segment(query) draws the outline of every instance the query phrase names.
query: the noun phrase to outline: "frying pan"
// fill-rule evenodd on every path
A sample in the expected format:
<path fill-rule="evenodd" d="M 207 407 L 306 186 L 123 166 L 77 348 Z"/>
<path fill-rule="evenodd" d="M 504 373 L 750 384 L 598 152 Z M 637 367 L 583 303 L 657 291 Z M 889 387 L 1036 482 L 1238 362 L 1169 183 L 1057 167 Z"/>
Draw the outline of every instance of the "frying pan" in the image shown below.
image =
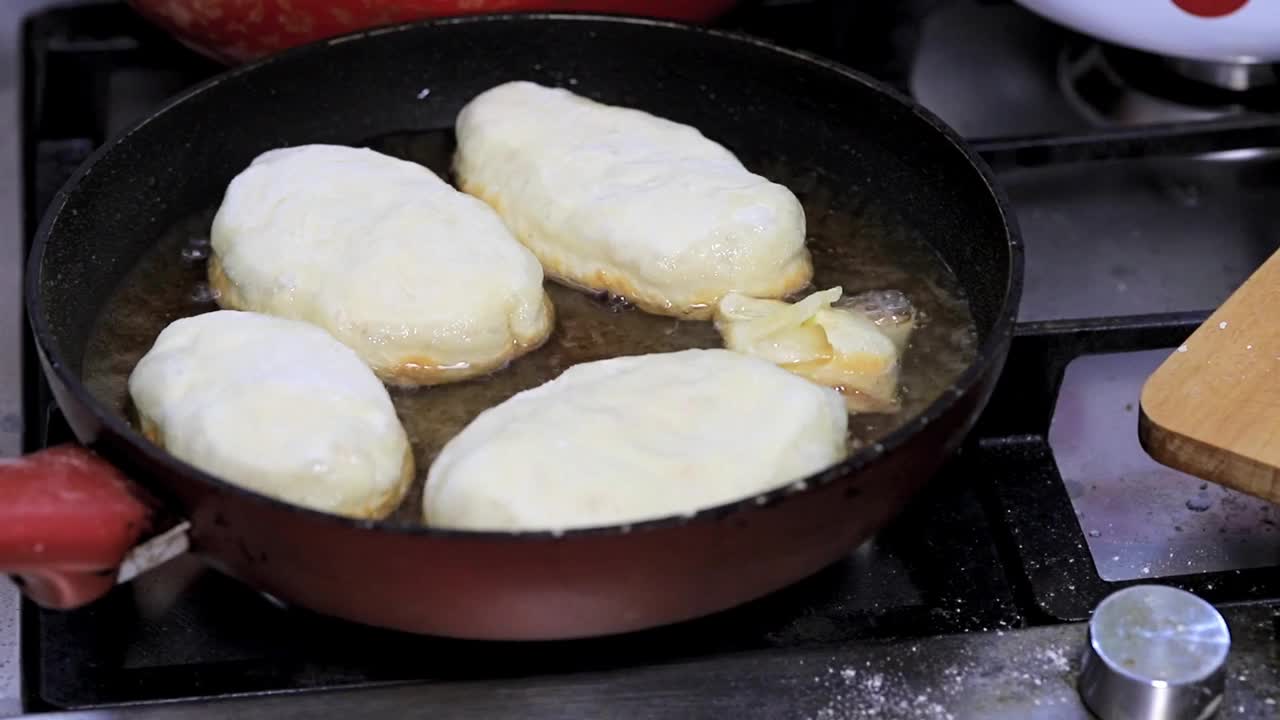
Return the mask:
<path fill-rule="evenodd" d="M 430 21 L 364 32 L 292 50 L 222 75 L 184 94 L 93 154 L 57 195 L 39 227 L 29 262 L 25 296 L 43 371 L 81 447 L 57 447 L 0 470 L 0 567 L 20 577 L 29 596 L 50 607 L 71 607 L 88 602 L 114 584 L 121 557 L 138 539 L 165 529 L 158 517 L 176 514 L 190 523 L 190 548 L 212 566 L 289 604 L 356 622 L 433 635 L 490 639 L 555 639 L 622 633 L 699 617 L 749 601 L 812 574 L 850 551 L 893 518 L 962 440 L 990 395 L 1007 353 L 1022 276 L 1021 249 L 1010 213 L 984 165 L 935 117 L 905 98 L 840 66 L 739 36 L 651 20 L 569 14 L 492 16 Z M 217 200 L 232 177 L 263 150 L 308 142 L 350 143 L 407 130 L 450 128 L 462 104 L 489 87 L 517 78 L 573 87 L 577 92 L 689 122 L 733 148 L 763 148 L 833 187 L 846 188 L 903 232 L 926 239 L 954 273 L 967 297 L 979 340 L 975 358 L 924 411 L 840 464 L 786 488 L 682 517 L 557 534 L 452 531 L 349 519 L 288 505 L 207 475 L 146 441 L 119 411 L 94 396 L 82 379 L 87 339 L 103 300 L 168 226 Z"/>

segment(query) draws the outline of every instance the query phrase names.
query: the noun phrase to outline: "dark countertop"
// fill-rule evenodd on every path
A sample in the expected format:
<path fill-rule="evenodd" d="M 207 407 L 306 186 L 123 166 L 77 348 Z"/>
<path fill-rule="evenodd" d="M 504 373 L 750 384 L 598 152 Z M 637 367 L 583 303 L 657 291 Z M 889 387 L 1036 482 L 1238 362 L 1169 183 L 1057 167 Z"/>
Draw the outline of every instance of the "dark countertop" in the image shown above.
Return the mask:
<path fill-rule="evenodd" d="M 608 672 L 494 682 L 410 684 L 351 691 L 325 691 L 41 715 L 49 720 L 88 720 L 168 718 L 174 720 L 287 720 L 316 717 L 503 718 L 652 717 L 656 709 L 672 717 L 803 718 L 810 720 L 852 720 L 864 718 L 986 719 L 1089 718 L 1073 685 L 1088 630 L 1082 623 L 938 637 L 918 641 L 880 644 L 854 643 L 842 647 L 766 653 L 745 653 L 708 660 Z M 1260 718 L 1280 715 L 1280 657 L 1276 657 L 1275 635 L 1280 631 L 1280 605 L 1260 604 L 1222 609 L 1232 633 L 1225 702 L 1218 718 Z"/>

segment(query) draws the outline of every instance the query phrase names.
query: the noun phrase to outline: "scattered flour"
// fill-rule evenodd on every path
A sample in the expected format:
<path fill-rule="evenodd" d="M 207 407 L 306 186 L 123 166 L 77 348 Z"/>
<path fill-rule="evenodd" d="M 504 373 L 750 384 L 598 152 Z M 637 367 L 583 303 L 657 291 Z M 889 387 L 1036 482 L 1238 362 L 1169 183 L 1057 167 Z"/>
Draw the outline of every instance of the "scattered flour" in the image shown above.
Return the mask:
<path fill-rule="evenodd" d="M 1067 672 L 1070 668 L 1070 664 L 1065 654 L 1060 650 L 1056 648 L 1050 648 L 1044 651 L 1044 657 L 1052 670 L 1059 672 Z"/>
<path fill-rule="evenodd" d="M 1002 669 L 993 677 L 990 661 L 968 653 L 958 654 L 955 661 L 941 669 L 935 682 L 922 688 L 915 674 L 898 672 L 904 665 L 894 661 L 873 668 L 871 663 L 830 664 L 814 678 L 823 704 L 807 720 L 952 720 L 981 706 L 982 698 L 993 692 L 1013 693 L 1002 702 L 1027 708 L 1050 706 L 1076 706 L 1080 700 L 1073 686 L 1075 665 L 1070 655 L 1072 647 L 1059 642 L 1025 647 L 1019 656 L 1023 659 L 1010 663 L 1007 657 L 997 663 Z M 916 655 L 920 648 L 914 646 L 900 658 L 902 663 L 928 662 Z"/>
<path fill-rule="evenodd" d="M 845 667 L 841 668 L 829 667 L 827 673 L 816 678 L 828 695 L 827 702 L 812 716 L 812 720 L 867 720 L 885 718 L 920 718 L 926 720 L 955 720 L 955 715 L 948 711 L 943 704 L 929 694 L 913 691 L 900 678 L 880 672 Z M 957 687 L 960 678 L 957 670 L 956 675 Z"/>

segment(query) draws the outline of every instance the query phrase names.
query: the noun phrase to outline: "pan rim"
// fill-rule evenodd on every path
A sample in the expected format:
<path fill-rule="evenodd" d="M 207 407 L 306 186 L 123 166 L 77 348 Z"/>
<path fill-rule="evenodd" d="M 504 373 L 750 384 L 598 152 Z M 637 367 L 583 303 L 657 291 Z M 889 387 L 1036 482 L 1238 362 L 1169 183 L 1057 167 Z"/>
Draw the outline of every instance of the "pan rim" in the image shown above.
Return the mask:
<path fill-rule="evenodd" d="M 929 110 L 891 86 L 837 62 L 804 51 L 787 48 L 745 33 L 622 14 L 591 13 L 515 12 L 427 19 L 358 31 L 305 44 L 224 71 L 178 93 L 115 136 L 107 139 L 82 163 L 55 194 L 38 225 L 25 268 L 24 291 L 27 316 L 45 365 L 99 424 L 166 471 L 198 479 L 201 483 L 318 522 L 340 525 L 353 530 L 465 540 L 559 541 L 659 530 L 726 518 L 777 504 L 854 475 L 882 457 L 895 452 L 973 390 L 990 369 L 999 374 L 1006 359 L 1024 283 L 1024 253 L 1020 230 L 1008 199 L 989 166 L 959 134 Z M 152 121 L 217 86 L 256 69 L 320 51 L 324 47 L 425 28 L 486 23 L 577 22 L 586 24 L 651 26 L 665 31 L 688 32 L 751 46 L 802 61 L 888 96 L 928 124 L 979 173 L 1007 232 L 1009 264 L 1002 305 L 974 360 L 925 408 L 874 444 L 854 451 L 838 464 L 766 492 L 707 507 L 690 514 L 669 515 L 630 523 L 576 527 L 559 530 L 476 530 L 400 524 L 340 515 L 294 504 L 212 475 L 180 459 L 151 442 L 119 414 L 105 407 L 69 368 L 44 316 L 42 265 L 49 239 L 67 202 L 100 159 Z"/>

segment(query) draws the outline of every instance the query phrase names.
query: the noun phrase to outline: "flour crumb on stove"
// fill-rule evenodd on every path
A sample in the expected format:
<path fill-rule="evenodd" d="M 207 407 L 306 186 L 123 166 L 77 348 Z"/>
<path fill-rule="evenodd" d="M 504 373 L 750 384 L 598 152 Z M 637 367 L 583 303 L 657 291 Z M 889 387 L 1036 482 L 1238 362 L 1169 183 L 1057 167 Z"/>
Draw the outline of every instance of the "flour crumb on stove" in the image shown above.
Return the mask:
<path fill-rule="evenodd" d="M 929 693 L 907 687 L 906 679 L 895 674 L 859 670 L 852 667 L 829 667 L 826 672 L 816 678 L 824 702 L 809 720 L 870 720 L 874 718 L 920 718 L 924 720 L 956 720 L 954 714 Z M 955 678 L 954 687 L 958 691 L 962 686 L 959 669 L 950 668 L 948 672 Z"/>
<path fill-rule="evenodd" d="M 1049 667 L 1055 671 L 1061 672 L 1065 672 L 1070 669 L 1070 665 L 1066 656 L 1061 650 L 1054 648 L 1050 648 L 1044 652 L 1044 658 L 1049 662 Z"/>
<path fill-rule="evenodd" d="M 417 99 L 422 100 L 428 97 L 431 91 L 430 88 L 424 87 L 417 94 Z"/>
<path fill-rule="evenodd" d="M 961 692 L 965 686 L 964 682 L 965 674 L 962 669 L 954 665 L 947 667 L 943 672 L 943 689 L 950 694 L 957 694 Z"/>

